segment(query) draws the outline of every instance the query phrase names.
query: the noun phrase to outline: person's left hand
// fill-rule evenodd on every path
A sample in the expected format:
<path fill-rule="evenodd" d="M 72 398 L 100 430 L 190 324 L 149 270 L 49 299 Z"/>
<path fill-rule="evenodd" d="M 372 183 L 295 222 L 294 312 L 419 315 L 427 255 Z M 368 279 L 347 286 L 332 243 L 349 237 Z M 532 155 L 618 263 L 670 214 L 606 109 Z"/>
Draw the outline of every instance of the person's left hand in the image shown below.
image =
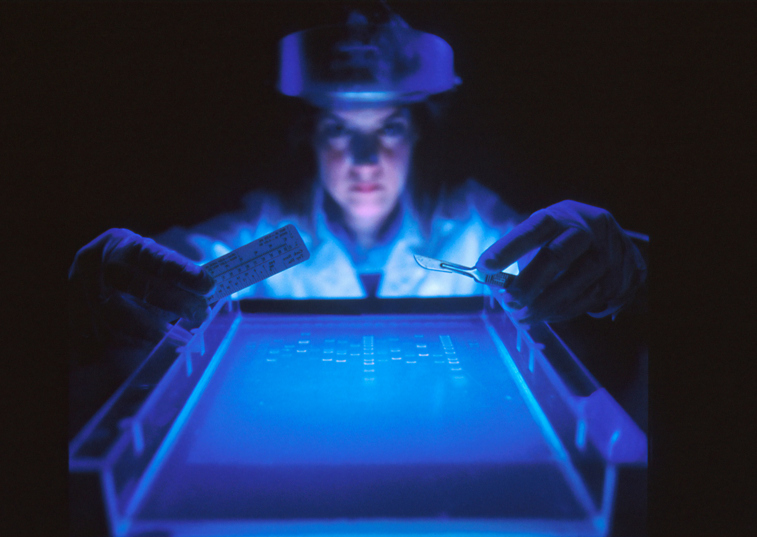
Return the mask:
<path fill-rule="evenodd" d="M 524 322 L 567 320 L 584 313 L 599 317 L 615 313 L 630 301 L 646 278 L 646 264 L 641 254 L 617 223 L 612 215 L 605 210 L 573 201 L 566 200 L 536 212 L 489 248 L 480 257 L 475 267 L 488 275 L 499 272 L 533 250 L 540 248 L 532 260 L 503 292 L 505 303 L 518 310 L 515 317 Z"/>

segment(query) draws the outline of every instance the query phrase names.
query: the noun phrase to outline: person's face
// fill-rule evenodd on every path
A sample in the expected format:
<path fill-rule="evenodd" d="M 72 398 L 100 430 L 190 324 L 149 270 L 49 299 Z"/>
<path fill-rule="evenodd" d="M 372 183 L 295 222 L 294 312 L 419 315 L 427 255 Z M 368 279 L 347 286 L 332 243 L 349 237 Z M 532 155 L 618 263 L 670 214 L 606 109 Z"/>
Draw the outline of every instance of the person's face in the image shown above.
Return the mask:
<path fill-rule="evenodd" d="M 327 191 L 344 211 L 348 222 L 353 224 L 378 225 L 387 217 L 396 204 L 405 187 L 415 138 L 409 113 L 405 108 L 385 107 L 354 110 L 329 110 L 322 113 L 316 125 L 315 148 L 322 182 Z"/>

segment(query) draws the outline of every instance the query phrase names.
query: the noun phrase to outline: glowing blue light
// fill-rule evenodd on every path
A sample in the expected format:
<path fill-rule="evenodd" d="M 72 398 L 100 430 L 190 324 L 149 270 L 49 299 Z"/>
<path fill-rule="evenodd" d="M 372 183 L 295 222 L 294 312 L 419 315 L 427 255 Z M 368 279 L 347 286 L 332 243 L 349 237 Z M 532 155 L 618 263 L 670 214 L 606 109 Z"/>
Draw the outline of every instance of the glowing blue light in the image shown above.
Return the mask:
<path fill-rule="evenodd" d="M 378 91 L 373 92 L 369 91 L 362 92 L 334 92 L 329 94 L 332 98 L 344 100 L 368 102 L 383 101 L 390 101 L 396 99 L 398 95 L 396 92 Z"/>

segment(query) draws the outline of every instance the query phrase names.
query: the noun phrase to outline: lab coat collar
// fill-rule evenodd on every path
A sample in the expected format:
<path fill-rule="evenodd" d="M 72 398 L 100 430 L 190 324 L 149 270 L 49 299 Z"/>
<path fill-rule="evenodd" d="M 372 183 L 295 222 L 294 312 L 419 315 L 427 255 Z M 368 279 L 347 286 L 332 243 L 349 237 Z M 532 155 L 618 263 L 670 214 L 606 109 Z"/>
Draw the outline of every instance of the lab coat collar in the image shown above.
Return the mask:
<path fill-rule="evenodd" d="M 411 201 L 411 197 L 406 191 L 401 198 L 402 210 L 400 228 L 394 245 L 387 259 L 384 274 L 379 286 L 377 294 L 384 297 L 412 296 L 416 294 L 419 285 L 424 276 L 424 270 L 415 263 L 414 255 L 421 252 L 427 241 L 422 233 L 418 218 Z"/>
<path fill-rule="evenodd" d="M 378 290 L 378 296 L 412 296 L 424 276 L 424 270 L 418 266 L 413 257 L 415 253 L 420 253 L 426 240 L 422 233 L 416 213 L 413 207 L 410 194 L 406 191 L 400 198 L 401 210 L 401 221 L 399 230 L 395 237 Z M 362 286 L 359 282 L 359 277 L 345 245 L 331 233 L 323 207 L 325 193 L 320 181 L 315 181 L 311 219 L 314 224 L 311 256 L 317 256 L 319 262 L 312 264 L 324 268 L 322 277 L 324 284 L 333 275 L 339 274 L 339 281 L 334 280 L 333 284 L 351 296 L 359 288 L 361 292 L 359 296 L 363 296 Z M 331 267 L 330 272 L 325 267 Z"/>

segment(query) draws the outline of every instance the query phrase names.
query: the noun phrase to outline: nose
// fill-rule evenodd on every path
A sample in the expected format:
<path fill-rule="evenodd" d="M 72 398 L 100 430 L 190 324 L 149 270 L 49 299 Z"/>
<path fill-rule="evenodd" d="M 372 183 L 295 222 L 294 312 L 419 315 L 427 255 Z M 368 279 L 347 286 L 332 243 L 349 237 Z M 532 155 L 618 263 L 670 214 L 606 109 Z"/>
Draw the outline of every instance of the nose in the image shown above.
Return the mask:
<path fill-rule="evenodd" d="M 378 141 L 377 137 L 360 133 L 357 133 L 352 136 L 350 143 L 350 153 L 354 165 L 373 165 L 378 163 Z"/>

